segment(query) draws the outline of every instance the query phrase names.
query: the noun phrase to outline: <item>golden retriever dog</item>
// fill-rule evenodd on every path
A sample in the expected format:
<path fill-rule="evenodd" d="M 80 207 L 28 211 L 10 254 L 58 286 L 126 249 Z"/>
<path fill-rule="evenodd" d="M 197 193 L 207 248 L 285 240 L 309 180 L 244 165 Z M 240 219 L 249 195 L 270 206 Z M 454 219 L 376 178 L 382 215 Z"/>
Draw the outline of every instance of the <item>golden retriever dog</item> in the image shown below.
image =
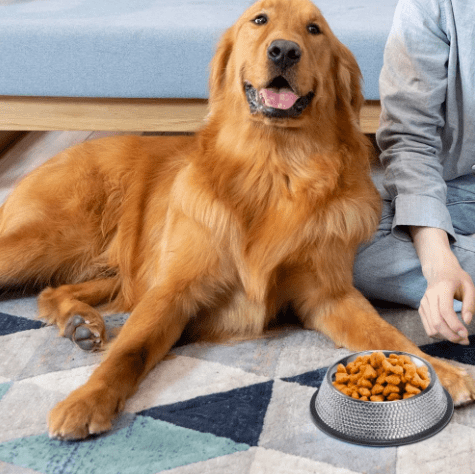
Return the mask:
<path fill-rule="evenodd" d="M 464 370 L 425 355 L 399 331 L 383 320 L 352 284 L 352 266 L 359 243 L 371 238 L 379 219 L 380 199 L 369 174 L 371 149 L 357 122 L 363 99 L 360 89 L 360 72 L 353 55 L 335 37 L 318 8 L 307 0 L 262 0 L 251 6 L 223 36 L 211 65 L 209 115 L 202 129 L 192 137 L 114 137 L 84 143 L 64 151 L 25 178 L 0 210 L 0 273 L 2 286 L 35 283 L 45 287 L 38 298 L 40 317 L 58 326 L 59 332 L 87 350 L 101 349 L 106 342 L 104 319 L 95 307 L 104 304 L 131 314 L 89 380 L 52 409 L 48 419 L 50 436 L 63 439 L 79 439 L 111 429 L 112 421 L 152 368 L 163 359 L 184 332 L 195 339 L 251 338 L 261 336 L 282 307 L 290 304 L 305 328 L 321 331 L 338 345 L 356 351 L 374 349 L 406 351 L 427 358 L 458 405 L 474 399 L 474 383 Z"/>

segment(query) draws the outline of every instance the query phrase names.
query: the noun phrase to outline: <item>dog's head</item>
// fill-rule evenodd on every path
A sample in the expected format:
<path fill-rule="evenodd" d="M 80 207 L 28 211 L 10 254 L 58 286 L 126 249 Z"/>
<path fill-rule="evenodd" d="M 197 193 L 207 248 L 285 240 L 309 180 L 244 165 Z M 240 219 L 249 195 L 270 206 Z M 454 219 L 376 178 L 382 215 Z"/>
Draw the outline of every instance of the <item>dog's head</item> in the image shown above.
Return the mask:
<path fill-rule="evenodd" d="M 352 54 L 333 34 L 318 8 L 308 0 L 260 0 L 248 9 L 235 24 L 223 36 L 211 65 L 210 88 L 210 106 L 211 116 L 217 109 L 227 108 L 229 113 L 245 110 L 250 120 L 283 127 L 295 127 L 323 113 L 325 107 L 344 109 L 354 118 L 358 116 L 363 100 L 360 88 L 360 71 Z M 318 106 L 321 110 L 317 115 Z"/>

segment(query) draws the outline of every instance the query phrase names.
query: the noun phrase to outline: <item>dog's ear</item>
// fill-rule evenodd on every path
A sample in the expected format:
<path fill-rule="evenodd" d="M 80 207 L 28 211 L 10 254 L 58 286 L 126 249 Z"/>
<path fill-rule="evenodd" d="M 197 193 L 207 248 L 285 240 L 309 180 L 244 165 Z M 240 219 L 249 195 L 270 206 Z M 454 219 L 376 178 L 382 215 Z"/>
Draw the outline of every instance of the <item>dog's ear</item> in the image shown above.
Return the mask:
<path fill-rule="evenodd" d="M 209 102 L 211 106 L 219 97 L 219 95 L 224 89 L 224 84 L 226 77 L 228 63 L 233 49 L 234 41 L 234 28 L 230 27 L 223 35 L 218 43 L 217 50 L 210 64 L 209 91 Z"/>
<path fill-rule="evenodd" d="M 336 89 L 337 97 L 346 104 L 350 105 L 355 116 L 359 121 L 359 114 L 364 102 L 364 99 L 361 88 L 362 77 L 360 69 L 354 56 L 348 48 L 338 41 L 337 52 L 335 59 L 336 65 Z"/>

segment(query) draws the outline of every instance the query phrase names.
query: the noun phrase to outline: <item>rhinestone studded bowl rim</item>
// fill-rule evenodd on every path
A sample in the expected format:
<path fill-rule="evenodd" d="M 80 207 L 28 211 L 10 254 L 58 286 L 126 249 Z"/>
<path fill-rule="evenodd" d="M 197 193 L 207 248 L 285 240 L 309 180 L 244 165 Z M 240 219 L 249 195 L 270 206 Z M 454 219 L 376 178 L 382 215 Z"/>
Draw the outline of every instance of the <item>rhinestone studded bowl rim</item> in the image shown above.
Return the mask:
<path fill-rule="evenodd" d="M 396 351 L 381 351 L 387 356 L 392 353 L 408 355 L 417 366 L 427 365 L 431 379 L 430 385 L 421 393 L 409 399 L 389 402 L 369 402 L 353 399 L 339 391 L 332 385 L 332 378 L 339 363 L 345 365 L 360 356 L 380 351 L 366 351 L 349 355 L 339 360 L 328 369 L 321 386 L 314 394 L 310 403 L 310 409 L 314 422 L 322 431 L 335 438 L 355 444 L 370 446 L 398 446 L 415 442 L 431 437 L 443 429 L 448 423 L 453 415 L 454 407 L 453 402 L 449 394 L 441 385 L 432 366 L 426 361 L 412 354 Z M 427 424 L 422 417 L 427 412 Z"/>

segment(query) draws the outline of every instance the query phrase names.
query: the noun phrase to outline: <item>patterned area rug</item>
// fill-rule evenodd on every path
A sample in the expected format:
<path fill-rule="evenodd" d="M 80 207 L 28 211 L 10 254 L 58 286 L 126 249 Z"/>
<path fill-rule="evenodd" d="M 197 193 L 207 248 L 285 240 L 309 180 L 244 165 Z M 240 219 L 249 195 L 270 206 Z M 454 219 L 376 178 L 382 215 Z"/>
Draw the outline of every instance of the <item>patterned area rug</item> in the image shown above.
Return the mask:
<path fill-rule="evenodd" d="M 154 369 L 127 405 L 124 413 L 117 419 L 111 432 L 82 442 L 64 442 L 48 439 L 46 417 L 49 410 L 72 390 L 84 383 L 100 360 L 101 355 L 84 353 L 68 340 L 57 336 L 57 328 L 44 326 L 36 319 L 36 298 L 7 295 L 0 302 L 0 473 L 110 474 L 121 473 L 153 474 L 166 471 L 171 474 L 207 473 L 226 474 L 294 473 L 365 474 L 442 473 L 475 473 L 475 407 L 457 409 L 450 423 L 443 431 L 423 442 L 396 448 L 373 448 L 354 445 L 334 439 L 320 431 L 312 421 L 309 408 L 310 399 L 321 382 L 327 367 L 348 352 L 335 346 L 322 335 L 292 327 L 270 338 L 227 345 L 193 344 L 173 349 L 172 356 Z M 427 352 L 457 361 L 474 373 L 475 359 L 475 340 L 472 336 L 470 347 L 461 347 L 446 342 L 423 346 Z M 107 318 L 109 331 L 121 324 L 128 315 L 114 315 Z"/>

